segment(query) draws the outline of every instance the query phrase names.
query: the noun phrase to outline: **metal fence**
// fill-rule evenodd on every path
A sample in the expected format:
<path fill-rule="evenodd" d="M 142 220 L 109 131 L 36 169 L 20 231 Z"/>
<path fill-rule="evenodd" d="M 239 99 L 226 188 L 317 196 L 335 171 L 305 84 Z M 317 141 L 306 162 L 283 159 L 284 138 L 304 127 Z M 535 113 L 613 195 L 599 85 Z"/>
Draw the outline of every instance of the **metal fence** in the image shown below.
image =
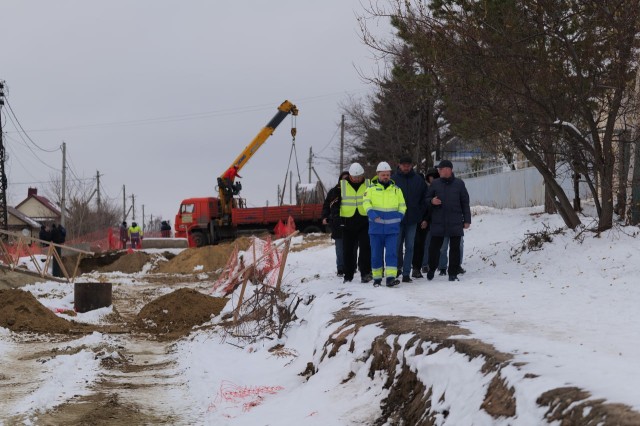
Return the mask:
<path fill-rule="evenodd" d="M 470 205 L 481 205 L 499 208 L 518 208 L 535 206 L 544 204 L 544 182 L 541 174 L 533 167 L 527 167 L 513 170 L 509 167 L 502 166 L 482 171 L 462 174 L 456 176 L 464 179 L 470 198 Z M 556 179 L 570 199 L 574 197 L 574 192 L 569 168 L 560 165 L 558 175 Z M 579 193 L 581 199 L 592 198 L 589 189 L 585 182 L 579 182 Z"/>

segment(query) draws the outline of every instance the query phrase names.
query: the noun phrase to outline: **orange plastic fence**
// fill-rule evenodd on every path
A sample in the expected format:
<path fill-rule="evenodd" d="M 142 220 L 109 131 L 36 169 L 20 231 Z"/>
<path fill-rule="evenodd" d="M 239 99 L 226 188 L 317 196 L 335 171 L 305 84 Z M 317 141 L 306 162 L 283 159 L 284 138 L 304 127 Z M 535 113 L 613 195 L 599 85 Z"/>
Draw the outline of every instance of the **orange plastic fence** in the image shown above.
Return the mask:
<path fill-rule="evenodd" d="M 123 248 L 119 238 L 119 228 L 115 227 L 111 227 L 89 233 L 81 236 L 65 240 L 65 245 L 80 247 L 87 244 L 89 251 L 100 253 L 112 250 L 118 250 Z M 37 243 L 32 243 L 30 246 L 20 245 L 14 242 L 12 243 L 5 243 L 8 253 L 15 259 L 27 256 L 31 254 L 35 255 L 44 254 L 42 247 Z M 149 231 L 144 234 L 145 237 L 152 238 L 161 238 L 161 231 Z"/>

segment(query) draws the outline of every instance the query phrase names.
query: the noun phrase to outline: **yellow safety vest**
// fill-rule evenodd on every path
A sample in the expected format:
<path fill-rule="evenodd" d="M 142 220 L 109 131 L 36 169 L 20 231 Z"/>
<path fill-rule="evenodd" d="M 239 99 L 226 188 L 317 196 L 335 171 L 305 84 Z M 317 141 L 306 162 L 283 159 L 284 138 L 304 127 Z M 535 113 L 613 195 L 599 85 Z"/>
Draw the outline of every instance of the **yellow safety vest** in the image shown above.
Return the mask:
<path fill-rule="evenodd" d="M 366 216 L 366 211 L 363 205 L 363 196 L 370 183 L 369 179 L 366 179 L 359 187 L 357 191 L 345 180 L 340 181 L 341 187 L 341 194 L 340 217 L 353 217 L 357 208 L 359 215 Z"/>

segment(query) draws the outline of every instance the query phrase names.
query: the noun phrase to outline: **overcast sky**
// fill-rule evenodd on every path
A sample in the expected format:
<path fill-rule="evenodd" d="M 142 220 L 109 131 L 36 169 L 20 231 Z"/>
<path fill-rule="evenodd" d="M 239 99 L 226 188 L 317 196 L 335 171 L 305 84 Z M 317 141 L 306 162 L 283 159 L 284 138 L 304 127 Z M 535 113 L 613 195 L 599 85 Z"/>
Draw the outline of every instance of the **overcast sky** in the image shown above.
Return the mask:
<path fill-rule="evenodd" d="M 94 2 L 68 1 L 15 1 L 2 3 L 0 33 L 0 79 L 6 82 L 5 96 L 28 135 L 42 150 L 20 137 L 8 116 L 7 105 L 2 109 L 7 151 L 8 203 L 13 206 L 25 198 L 29 185 L 46 194 L 51 177 L 60 175 L 62 156 L 59 146 L 66 141 L 71 179 L 94 179 L 97 171 L 101 172 L 102 195 L 122 204 L 122 187 L 126 184 L 126 195 L 136 195 L 136 216 L 139 222 L 143 203 L 147 214 L 173 220 L 182 198 L 215 195 L 216 179 L 275 113 L 278 105 L 287 98 L 299 107 L 296 144 L 301 177 L 307 183 L 309 147 L 319 156 L 313 161 L 325 184 L 334 185 L 338 172 L 340 104 L 350 96 L 363 97 L 373 90 L 359 75 L 357 69 L 371 76 L 380 68 L 369 49 L 361 43 L 357 15 L 364 13 L 359 0 L 293 1 L 166 1 L 150 0 Z M 242 171 L 243 195 L 252 207 L 276 202 L 277 185 L 283 183 L 291 147 L 291 121 L 288 117 Z M 384 23 L 377 23 L 373 30 L 388 33 Z"/>

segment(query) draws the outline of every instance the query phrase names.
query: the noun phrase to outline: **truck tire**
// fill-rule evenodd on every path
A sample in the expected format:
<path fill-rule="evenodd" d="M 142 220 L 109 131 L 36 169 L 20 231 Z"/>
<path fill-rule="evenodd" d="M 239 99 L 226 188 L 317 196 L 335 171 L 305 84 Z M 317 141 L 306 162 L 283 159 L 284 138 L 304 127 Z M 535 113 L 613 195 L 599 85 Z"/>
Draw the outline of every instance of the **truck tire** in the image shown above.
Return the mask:
<path fill-rule="evenodd" d="M 320 229 L 320 227 L 313 225 L 309 225 L 304 228 L 302 232 L 306 234 L 313 233 L 320 233 L 324 232 Z"/>
<path fill-rule="evenodd" d="M 204 233 L 200 232 L 196 232 L 192 234 L 192 239 L 197 247 L 202 247 L 208 244 L 208 240 L 207 236 Z"/>

